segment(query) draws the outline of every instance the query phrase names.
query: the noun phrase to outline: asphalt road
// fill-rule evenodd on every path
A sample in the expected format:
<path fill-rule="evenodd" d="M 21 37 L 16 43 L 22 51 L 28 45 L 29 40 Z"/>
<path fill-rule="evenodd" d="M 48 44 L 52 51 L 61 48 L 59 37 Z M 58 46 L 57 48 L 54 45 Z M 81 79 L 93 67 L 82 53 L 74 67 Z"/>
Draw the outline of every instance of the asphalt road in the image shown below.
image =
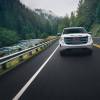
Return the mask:
<path fill-rule="evenodd" d="M 57 50 L 52 56 L 44 67 L 39 73 L 35 79 L 29 86 L 23 94 L 19 100 L 100 100 L 100 48 L 94 47 L 93 50 L 93 55 L 91 56 L 82 54 L 78 55 L 74 55 L 61 57 L 59 53 L 59 47 Z M 22 88 L 37 71 L 41 66 L 47 59 L 52 53 L 58 45 L 58 42 L 57 42 L 54 44 L 46 50 L 39 55 L 32 59 L 18 66 L 13 70 L 9 72 L 1 77 L 0 78 L 0 100 L 12 100 Z M 95 44 L 100 44 L 100 38 L 95 38 L 94 41 Z"/>

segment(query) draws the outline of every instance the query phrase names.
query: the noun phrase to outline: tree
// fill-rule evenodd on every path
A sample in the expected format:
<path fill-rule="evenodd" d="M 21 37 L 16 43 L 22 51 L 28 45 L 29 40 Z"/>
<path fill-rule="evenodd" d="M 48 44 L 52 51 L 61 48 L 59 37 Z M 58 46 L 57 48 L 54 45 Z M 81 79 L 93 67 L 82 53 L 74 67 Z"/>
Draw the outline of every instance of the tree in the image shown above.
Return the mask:
<path fill-rule="evenodd" d="M 71 26 L 70 25 L 70 20 L 68 16 L 66 15 L 65 17 L 60 19 L 58 27 L 58 31 L 61 32 L 62 32 L 63 28 Z"/>
<path fill-rule="evenodd" d="M 0 47 L 5 46 L 7 46 L 15 43 L 18 42 L 19 39 L 16 33 L 16 32 L 3 28 L 0 28 Z"/>
<path fill-rule="evenodd" d="M 77 17 L 76 21 L 77 19 L 76 23 L 77 21 L 77 26 L 82 26 L 89 30 L 90 30 L 91 27 L 94 22 L 95 22 L 96 18 L 96 8 L 98 4 L 99 0 L 91 0 L 93 1 L 89 0 L 80 0 L 79 5 L 77 12 Z"/>
<path fill-rule="evenodd" d="M 48 35 L 54 34 L 56 33 L 58 28 L 57 29 L 58 24 L 57 26 L 57 21 L 54 16 L 48 15 L 49 14 L 44 14 L 42 13 L 42 9 L 40 9 L 41 13 L 39 14 L 36 13 L 36 12 L 29 9 L 24 5 L 19 1 L 21 0 L 0 0 L 0 27 L 1 27 L 11 30 L 15 31 L 21 39 L 38 38 L 43 37 L 42 33 L 43 34 L 44 33 Z M 45 15 L 48 17 L 47 19 L 45 16 Z M 31 36 L 32 34 L 32 38 Z"/>
<path fill-rule="evenodd" d="M 70 22 L 70 26 L 76 26 L 76 17 L 74 12 L 71 12 Z"/>
<path fill-rule="evenodd" d="M 100 3 L 99 1 L 96 11 L 96 22 L 100 24 Z"/>

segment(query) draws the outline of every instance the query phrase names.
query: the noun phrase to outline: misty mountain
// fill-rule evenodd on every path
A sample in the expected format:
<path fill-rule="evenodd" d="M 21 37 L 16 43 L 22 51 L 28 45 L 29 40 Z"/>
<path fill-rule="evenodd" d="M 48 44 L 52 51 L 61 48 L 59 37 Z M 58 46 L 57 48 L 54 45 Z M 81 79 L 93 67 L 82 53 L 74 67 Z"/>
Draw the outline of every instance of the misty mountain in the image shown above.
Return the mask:
<path fill-rule="evenodd" d="M 55 13 L 50 10 L 40 9 L 34 9 L 34 12 L 38 14 L 42 19 L 43 21 L 43 19 L 47 20 L 50 24 L 52 27 L 55 23 L 56 25 L 59 19 L 60 19 Z"/>
<path fill-rule="evenodd" d="M 35 9 L 34 11 L 39 15 L 45 17 L 47 19 L 54 19 L 59 17 L 55 14 L 55 13 L 50 10 L 40 9 Z"/>

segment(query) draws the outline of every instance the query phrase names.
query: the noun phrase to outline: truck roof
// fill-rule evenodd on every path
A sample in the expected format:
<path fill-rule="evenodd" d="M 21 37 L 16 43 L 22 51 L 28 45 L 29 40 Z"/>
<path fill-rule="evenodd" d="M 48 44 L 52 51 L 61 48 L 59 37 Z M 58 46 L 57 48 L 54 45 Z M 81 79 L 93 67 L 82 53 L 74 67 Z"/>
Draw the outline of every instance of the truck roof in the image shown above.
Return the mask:
<path fill-rule="evenodd" d="M 84 27 L 68 27 L 66 28 L 63 29 L 73 29 L 82 28 Z"/>

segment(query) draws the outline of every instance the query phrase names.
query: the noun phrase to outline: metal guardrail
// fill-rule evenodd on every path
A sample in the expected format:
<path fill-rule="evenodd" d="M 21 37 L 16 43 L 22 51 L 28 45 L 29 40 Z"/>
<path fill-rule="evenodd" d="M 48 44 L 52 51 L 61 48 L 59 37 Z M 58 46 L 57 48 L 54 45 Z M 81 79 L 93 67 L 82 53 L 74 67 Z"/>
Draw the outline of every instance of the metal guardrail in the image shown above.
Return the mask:
<path fill-rule="evenodd" d="M 38 50 L 37 49 L 50 44 L 51 42 L 52 44 L 52 42 L 57 40 L 57 38 L 50 40 L 46 42 L 39 44 L 36 46 L 23 50 L 19 52 L 17 52 L 13 54 L 6 56 L 5 56 L 1 58 L 0 59 L 0 65 L 1 69 L 3 66 L 1 66 L 6 64 L 6 63 L 11 61 L 19 57 L 21 57 L 25 54 L 30 53 L 31 54 L 33 50 L 36 50 L 34 49 Z"/>

